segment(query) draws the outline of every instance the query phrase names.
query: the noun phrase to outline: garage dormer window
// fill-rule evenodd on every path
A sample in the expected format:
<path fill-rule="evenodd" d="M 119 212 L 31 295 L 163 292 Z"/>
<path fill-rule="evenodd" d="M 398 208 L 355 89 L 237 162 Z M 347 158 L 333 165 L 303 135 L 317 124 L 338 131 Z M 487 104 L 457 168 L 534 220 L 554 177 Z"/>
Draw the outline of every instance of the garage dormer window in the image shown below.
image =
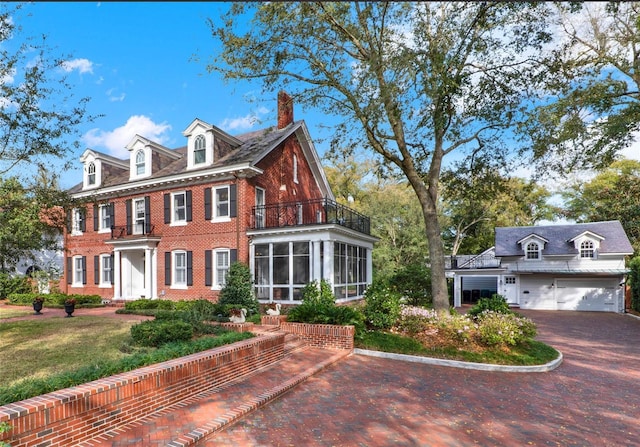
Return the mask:
<path fill-rule="evenodd" d="M 193 161 L 194 165 L 202 164 L 206 162 L 206 141 L 204 135 L 198 135 L 195 139 L 194 144 Z"/>
<path fill-rule="evenodd" d="M 135 158 L 136 176 L 140 176 L 145 174 L 146 165 L 145 154 L 143 150 L 138 150 L 136 154 Z"/>
<path fill-rule="evenodd" d="M 527 244 L 526 249 L 526 259 L 529 260 L 535 260 L 540 259 L 540 246 L 535 242 L 531 242 Z"/>
<path fill-rule="evenodd" d="M 590 259 L 594 258 L 595 250 L 595 246 L 593 242 L 589 240 L 584 240 L 580 245 L 580 258 L 586 259 Z"/>

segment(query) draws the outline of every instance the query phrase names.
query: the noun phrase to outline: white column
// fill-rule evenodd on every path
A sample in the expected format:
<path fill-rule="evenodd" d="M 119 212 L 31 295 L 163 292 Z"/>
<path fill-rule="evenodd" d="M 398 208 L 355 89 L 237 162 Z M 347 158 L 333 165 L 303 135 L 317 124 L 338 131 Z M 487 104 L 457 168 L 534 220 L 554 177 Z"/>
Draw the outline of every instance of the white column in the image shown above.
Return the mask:
<path fill-rule="evenodd" d="M 153 298 L 152 285 L 152 267 L 153 267 L 152 263 L 151 248 L 145 248 L 145 273 L 144 271 L 145 277 L 144 286 L 145 294 L 146 298 L 151 299 Z"/>
<path fill-rule="evenodd" d="M 324 258 L 323 262 L 324 266 L 324 278 L 333 288 L 334 284 L 334 245 L 333 241 L 323 241 L 324 247 Z"/>
<path fill-rule="evenodd" d="M 367 270 L 367 284 L 372 284 L 373 278 L 373 270 L 372 253 L 372 249 L 366 249 L 366 254 L 367 260 L 366 258 Z"/>
<path fill-rule="evenodd" d="M 153 248 L 151 251 L 151 298 L 158 298 L 158 277 L 157 248 Z"/>
<path fill-rule="evenodd" d="M 453 287 L 454 289 L 454 307 L 460 307 L 461 305 L 461 298 L 462 294 L 461 289 L 462 285 L 461 276 L 457 274 L 455 274 L 454 279 L 454 283 Z"/>
<path fill-rule="evenodd" d="M 121 253 L 119 249 L 114 249 L 114 264 L 113 268 L 114 280 L 114 300 L 120 299 L 121 295 Z"/>
<path fill-rule="evenodd" d="M 321 251 L 321 247 L 322 241 L 312 241 L 312 269 L 310 281 L 317 280 L 319 283 L 322 278 L 322 266 Z"/>

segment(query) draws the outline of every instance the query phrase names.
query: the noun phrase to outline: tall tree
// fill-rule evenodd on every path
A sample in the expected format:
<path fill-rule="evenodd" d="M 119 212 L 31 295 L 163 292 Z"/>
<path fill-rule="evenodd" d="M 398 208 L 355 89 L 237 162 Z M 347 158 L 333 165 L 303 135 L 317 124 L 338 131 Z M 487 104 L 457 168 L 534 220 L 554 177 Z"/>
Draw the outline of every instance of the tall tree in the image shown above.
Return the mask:
<path fill-rule="evenodd" d="M 209 19 L 213 35 L 221 41 L 223 48 L 208 67 L 228 80 L 260 80 L 266 92 L 290 87 L 298 102 L 344 119 L 335 129 L 335 147 L 363 147 L 379 155 L 385 163 L 401 170 L 417 196 L 421 207 L 430 256 L 434 307 L 444 312 L 449 307 L 439 213 L 440 175 L 445 158 L 456 152 L 461 159 L 472 153 L 490 153 L 494 159 L 500 159 L 516 148 L 517 141 L 501 138 L 532 105 L 523 101 L 546 92 L 549 77 L 559 78 L 542 57 L 552 36 L 547 26 L 553 11 L 553 5 L 542 2 L 286 2 L 243 3 L 233 3 L 220 22 Z M 252 19 L 247 27 L 242 25 L 247 17 Z"/>
<path fill-rule="evenodd" d="M 563 196 L 566 204 L 566 216 L 581 222 L 619 220 L 626 232 L 636 253 L 640 253 L 640 162 L 635 160 L 620 160 L 613 163 L 606 169 L 587 182 L 577 182 L 564 192 Z"/>
<path fill-rule="evenodd" d="M 67 59 L 53 56 L 55 51 L 48 47 L 44 36 L 39 40 L 29 37 L 16 43 L 22 31 L 20 24 L 22 5 L 4 2 L 0 3 L 0 177 L 16 168 L 25 165 L 48 167 L 52 157 L 59 159 L 69 154 L 72 148 L 79 146 L 77 125 L 92 118 L 86 115 L 87 98 L 74 101 L 73 89 L 61 69 Z"/>

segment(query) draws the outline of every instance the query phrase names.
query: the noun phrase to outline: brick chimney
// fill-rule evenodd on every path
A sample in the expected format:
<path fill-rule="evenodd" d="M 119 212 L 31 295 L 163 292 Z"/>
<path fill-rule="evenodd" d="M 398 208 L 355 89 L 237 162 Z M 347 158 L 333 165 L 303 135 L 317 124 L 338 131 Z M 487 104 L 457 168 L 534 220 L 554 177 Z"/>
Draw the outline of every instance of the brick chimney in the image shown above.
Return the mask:
<path fill-rule="evenodd" d="M 277 128 L 281 129 L 287 126 L 293 122 L 293 100 L 290 95 L 283 91 L 278 92 L 278 121 Z"/>

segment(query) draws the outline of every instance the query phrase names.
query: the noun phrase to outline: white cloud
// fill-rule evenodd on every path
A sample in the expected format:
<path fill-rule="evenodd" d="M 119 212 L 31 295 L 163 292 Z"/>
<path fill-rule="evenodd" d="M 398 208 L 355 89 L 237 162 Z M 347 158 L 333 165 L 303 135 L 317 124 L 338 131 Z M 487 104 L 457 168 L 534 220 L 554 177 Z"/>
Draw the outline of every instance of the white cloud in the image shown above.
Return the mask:
<path fill-rule="evenodd" d="M 93 63 L 87 59 L 83 58 L 77 59 L 62 62 L 61 67 L 65 72 L 71 72 L 77 70 L 81 74 L 88 73 L 93 74 Z"/>
<path fill-rule="evenodd" d="M 262 117 L 269 113 L 268 109 L 264 107 L 260 107 L 258 110 L 242 117 L 224 119 L 218 126 L 222 129 L 228 132 L 246 130 L 250 129 L 260 122 Z"/>
<path fill-rule="evenodd" d="M 171 130 L 171 126 L 166 123 L 156 123 L 146 116 L 140 115 L 135 115 L 130 117 L 124 125 L 111 131 L 106 131 L 99 129 L 92 129 L 83 136 L 83 141 L 88 147 L 95 148 L 106 148 L 110 155 L 121 158 L 128 158 L 128 151 L 124 148 L 136 134 L 143 136 L 160 144 L 165 144 L 169 137 L 167 133 Z"/>

